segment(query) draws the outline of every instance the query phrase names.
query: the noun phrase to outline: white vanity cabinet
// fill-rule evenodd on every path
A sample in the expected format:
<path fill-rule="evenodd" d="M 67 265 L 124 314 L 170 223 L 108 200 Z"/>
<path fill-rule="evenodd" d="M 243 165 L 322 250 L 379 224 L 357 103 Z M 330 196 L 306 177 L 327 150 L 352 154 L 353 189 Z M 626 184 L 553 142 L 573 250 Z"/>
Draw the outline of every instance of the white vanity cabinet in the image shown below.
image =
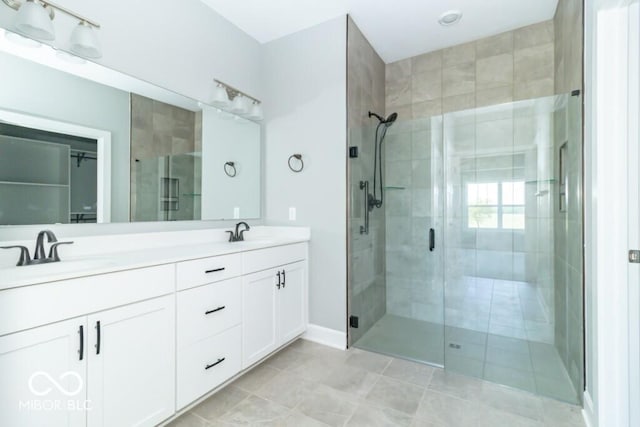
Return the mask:
<path fill-rule="evenodd" d="M 245 271 L 259 269 L 269 264 L 277 266 L 243 276 L 243 368 L 246 368 L 265 357 L 279 347 L 302 333 L 306 329 L 307 306 L 307 272 L 306 261 L 298 261 L 307 259 L 307 249 L 305 244 L 297 244 L 246 253 L 244 260 Z"/>
<path fill-rule="evenodd" d="M 58 320 L 68 313 L 80 316 L 0 336 L 0 426 L 129 426 L 154 426 L 175 413 L 175 294 L 174 265 L 167 265 L 42 284 L 3 291 L 0 297 L 0 305 L 13 303 L 12 307 L 33 307 L 20 315 L 6 317 L 13 325 L 26 326 L 52 319 Z M 29 301 L 39 290 L 51 299 L 40 298 Z M 116 307 L 123 300 L 127 305 L 90 312 L 92 308 Z M 118 295 L 108 295 L 115 290 L 123 291 Z M 123 286 L 132 287 L 127 291 Z"/>
<path fill-rule="evenodd" d="M 242 321 L 242 257 L 240 253 L 218 257 L 214 257 L 178 263 L 177 268 L 177 288 L 182 290 L 177 293 L 177 393 L 176 398 L 177 408 L 180 409 L 207 393 L 238 373 L 242 367 L 241 349 Z"/>
<path fill-rule="evenodd" d="M 91 408 L 87 413 L 88 427 L 130 426 L 155 426 L 175 412 L 175 295 L 169 295 L 98 313 L 88 316 L 89 345 L 87 349 L 88 356 L 87 393 Z"/>
<path fill-rule="evenodd" d="M 0 290 L 0 426 L 68 427 L 155 426 L 167 422 L 180 411 L 196 402 L 305 331 L 307 322 L 307 271 L 308 245 L 304 242 L 252 249 L 200 258 L 186 258 L 158 265 L 148 264 L 131 269 L 72 278 Z"/>
<path fill-rule="evenodd" d="M 0 337 L 0 426 L 40 426 L 63 427 L 82 427 L 86 423 L 83 405 L 86 401 L 86 349 L 86 316 L 52 324 L 26 331 Z M 77 410 L 65 410 L 70 405 L 76 406 Z"/>

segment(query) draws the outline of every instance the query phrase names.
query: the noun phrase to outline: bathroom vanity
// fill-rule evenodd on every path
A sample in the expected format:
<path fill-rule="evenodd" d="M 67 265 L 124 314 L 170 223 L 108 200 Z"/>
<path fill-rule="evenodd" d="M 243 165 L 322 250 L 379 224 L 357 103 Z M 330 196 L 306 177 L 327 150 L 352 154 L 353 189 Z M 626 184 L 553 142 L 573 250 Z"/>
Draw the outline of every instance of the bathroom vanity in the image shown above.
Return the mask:
<path fill-rule="evenodd" d="M 0 268 L 0 422 L 4 426 L 152 426 L 160 424 L 194 404 L 304 332 L 307 324 L 307 270 L 309 230 L 255 227 L 247 242 L 224 242 L 224 230 L 210 230 L 85 237 L 74 239 L 77 244 L 61 249 L 62 262 L 36 266 Z"/>

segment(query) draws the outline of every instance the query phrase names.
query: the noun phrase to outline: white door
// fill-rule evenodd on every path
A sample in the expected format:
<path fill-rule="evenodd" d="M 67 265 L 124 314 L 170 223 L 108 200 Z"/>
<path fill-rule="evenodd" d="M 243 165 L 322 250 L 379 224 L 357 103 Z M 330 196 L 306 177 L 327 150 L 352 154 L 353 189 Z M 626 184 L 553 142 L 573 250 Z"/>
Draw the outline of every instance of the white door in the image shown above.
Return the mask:
<path fill-rule="evenodd" d="M 42 427 L 84 426 L 86 422 L 86 362 L 87 356 L 86 335 L 86 317 L 82 317 L 0 337 L 0 426 Z"/>
<path fill-rule="evenodd" d="M 243 368 L 250 366 L 274 350 L 278 344 L 276 332 L 277 325 L 276 318 L 276 298 L 281 285 L 280 270 L 272 269 L 245 276 L 243 282 Z"/>
<path fill-rule="evenodd" d="M 92 405 L 92 410 L 88 412 L 88 425 L 106 427 L 117 426 L 154 426 L 174 413 L 175 407 L 175 296 L 171 295 L 98 313 L 88 317 L 88 326 L 89 330 L 88 395 Z"/>
<path fill-rule="evenodd" d="M 280 267 L 282 281 L 282 285 L 277 294 L 278 341 L 279 346 L 293 339 L 304 332 L 306 324 L 306 297 L 305 293 L 306 287 L 306 262 L 298 262 Z"/>

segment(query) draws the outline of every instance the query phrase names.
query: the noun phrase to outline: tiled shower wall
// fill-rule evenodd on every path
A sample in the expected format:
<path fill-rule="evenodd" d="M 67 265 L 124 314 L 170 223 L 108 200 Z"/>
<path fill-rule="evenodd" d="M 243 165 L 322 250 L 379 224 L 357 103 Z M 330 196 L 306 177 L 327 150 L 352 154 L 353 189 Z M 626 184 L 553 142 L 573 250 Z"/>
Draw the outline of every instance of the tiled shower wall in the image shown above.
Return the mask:
<path fill-rule="evenodd" d="M 402 120 L 435 116 L 443 113 L 514 101 L 554 95 L 554 21 L 547 21 L 461 45 L 429 53 L 388 64 L 386 68 L 386 113 L 397 111 Z"/>
<path fill-rule="evenodd" d="M 349 313 L 359 317 L 359 328 L 350 328 L 350 343 L 357 341 L 371 326 L 385 314 L 386 306 L 385 275 L 385 209 L 376 208 L 370 212 L 370 227 L 369 234 L 361 234 L 360 227 L 364 225 L 365 215 L 365 194 L 359 185 L 360 181 L 369 181 L 371 193 L 373 189 L 373 172 L 375 125 L 377 121 L 368 117 L 368 111 L 384 114 L 384 79 L 385 67 L 384 63 L 365 38 L 353 21 L 348 18 L 348 129 L 349 147 L 358 147 L 358 158 L 350 158 L 348 164 L 350 205 L 349 228 L 351 236 L 349 251 L 349 293 Z"/>
<path fill-rule="evenodd" d="M 555 118 L 555 169 L 558 180 L 566 179 L 567 205 L 565 211 L 555 210 L 555 262 L 554 266 L 556 323 L 555 328 L 555 344 L 577 391 L 582 389 L 584 372 L 583 361 L 583 309 L 582 202 L 582 117 L 582 98 L 570 97 L 567 107 L 557 112 Z M 556 65 L 555 82 L 556 93 L 568 93 L 574 90 L 582 90 L 583 72 L 583 0 L 560 0 L 554 21 L 556 35 L 555 58 Z M 559 155 L 561 146 L 567 143 L 567 156 L 561 177 Z M 555 186 L 554 195 L 557 201 L 560 196 L 560 183 Z"/>

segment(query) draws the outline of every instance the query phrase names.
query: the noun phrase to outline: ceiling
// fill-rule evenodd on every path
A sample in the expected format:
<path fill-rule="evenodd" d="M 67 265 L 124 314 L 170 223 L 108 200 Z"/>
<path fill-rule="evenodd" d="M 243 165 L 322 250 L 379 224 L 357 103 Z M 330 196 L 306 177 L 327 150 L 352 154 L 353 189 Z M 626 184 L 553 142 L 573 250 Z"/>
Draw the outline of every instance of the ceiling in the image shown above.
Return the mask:
<path fill-rule="evenodd" d="M 200 0 L 262 44 L 349 13 L 382 59 L 388 63 L 428 52 L 463 43 L 517 28 L 550 19 L 554 16 L 558 0 L 339 0 Z M 460 10 L 463 14 L 462 20 L 454 26 L 444 27 L 437 22 L 442 13 L 452 9 Z"/>

